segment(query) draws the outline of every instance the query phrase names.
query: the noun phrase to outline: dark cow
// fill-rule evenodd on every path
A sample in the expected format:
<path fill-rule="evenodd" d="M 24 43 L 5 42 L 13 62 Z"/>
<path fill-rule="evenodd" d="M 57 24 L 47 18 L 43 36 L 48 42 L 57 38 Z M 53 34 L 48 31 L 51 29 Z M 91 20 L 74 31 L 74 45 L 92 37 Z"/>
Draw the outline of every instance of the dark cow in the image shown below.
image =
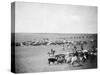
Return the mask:
<path fill-rule="evenodd" d="M 61 64 L 66 62 L 65 57 L 65 55 L 63 54 L 57 54 L 59 55 L 55 55 L 53 58 L 53 56 L 49 58 L 48 57 L 48 62 L 49 64 L 52 63 L 54 64 L 56 62 L 58 65 L 60 63 Z"/>
<path fill-rule="evenodd" d="M 57 64 L 61 63 L 61 64 L 65 62 L 65 59 L 63 57 L 59 57 L 57 60 Z"/>
<path fill-rule="evenodd" d="M 52 61 L 53 65 L 56 61 L 57 63 L 57 59 L 55 58 L 48 58 L 48 63 L 50 64 Z"/>
<path fill-rule="evenodd" d="M 57 62 L 58 64 L 61 63 L 61 64 L 66 62 L 65 55 L 66 54 L 59 54 L 54 56 L 56 57 L 54 58 L 57 58 Z"/>

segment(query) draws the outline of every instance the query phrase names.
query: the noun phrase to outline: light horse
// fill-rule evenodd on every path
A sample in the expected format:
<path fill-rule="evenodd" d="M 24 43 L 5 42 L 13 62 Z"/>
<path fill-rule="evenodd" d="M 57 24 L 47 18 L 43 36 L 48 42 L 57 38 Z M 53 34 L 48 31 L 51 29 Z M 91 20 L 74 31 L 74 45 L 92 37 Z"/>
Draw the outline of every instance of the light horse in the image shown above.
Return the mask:
<path fill-rule="evenodd" d="M 74 66 L 76 64 L 81 65 L 80 62 L 80 58 L 78 52 L 77 51 L 73 53 L 72 52 L 71 56 L 68 56 L 67 59 L 67 63 L 71 62 L 69 63 Z"/>

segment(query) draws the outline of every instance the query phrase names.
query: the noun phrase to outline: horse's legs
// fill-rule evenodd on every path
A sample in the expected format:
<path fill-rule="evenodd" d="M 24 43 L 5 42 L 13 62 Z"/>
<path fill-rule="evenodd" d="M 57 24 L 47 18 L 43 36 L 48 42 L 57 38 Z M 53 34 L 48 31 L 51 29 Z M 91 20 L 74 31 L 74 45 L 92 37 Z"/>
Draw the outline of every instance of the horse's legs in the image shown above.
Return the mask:
<path fill-rule="evenodd" d="M 73 65 L 73 61 L 71 61 L 71 65 Z"/>
<path fill-rule="evenodd" d="M 73 65 L 75 63 L 73 62 L 70 64 Z"/>

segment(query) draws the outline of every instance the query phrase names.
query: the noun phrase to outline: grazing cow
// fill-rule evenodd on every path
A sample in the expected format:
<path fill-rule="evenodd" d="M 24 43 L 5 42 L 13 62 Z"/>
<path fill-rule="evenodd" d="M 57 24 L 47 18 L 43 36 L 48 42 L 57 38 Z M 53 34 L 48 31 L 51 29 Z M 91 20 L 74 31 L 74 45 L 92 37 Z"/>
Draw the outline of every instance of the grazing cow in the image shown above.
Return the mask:
<path fill-rule="evenodd" d="M 54 58 L 57 58 L 57 62 L 58 64 L 61 63 L 61 64 L 66 62 L 65 55 L 66 54 L 59 54 L 54 56 L 56 57 Z"/>
<path fill-rule="evenodd" d="M 48 57 L 48 61 L 49 65 L 52 61 L 53 65 L 56 61 L 58 65 L 60 63 L 61 64 L 66 62 L 65 57 L 65 55 L 63 54 L 57 54 L 59 55 L 52 56 L 51 55 L 49 59 Z"/>
<path fill-rule="evenodd" d="M 64 59 L 61 57 L 60 56 L 57 60 L 57 64 L 62 63 L 60 64 L 64 63 Z"/>
<path fill-rule="evenodd" d="M 63 57 L 61 58 L 65 58 L 65 54 L 59 54 L 55 55 L 56 58 Z"/>
<path fill-rule="evenodd" d="M 56 61 L 57 63 L 57 59 L 55 58 L 48 58 L 48 63 L 50 64 L 52 61 L 53 65 Z"/>

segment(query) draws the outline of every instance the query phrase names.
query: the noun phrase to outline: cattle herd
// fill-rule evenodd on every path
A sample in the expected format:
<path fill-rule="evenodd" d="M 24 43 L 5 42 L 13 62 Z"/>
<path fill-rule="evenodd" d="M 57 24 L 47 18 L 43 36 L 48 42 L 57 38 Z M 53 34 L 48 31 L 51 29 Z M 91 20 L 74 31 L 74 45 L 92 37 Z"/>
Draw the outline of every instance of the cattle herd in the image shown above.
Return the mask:
<path fill-rule="evenodd" d="M 97 50 L 96 49 L 91 51 L 89 50 L 84 50 L 73 52 L 68 52 L 65 54 L 59 54 L 55 55 L 51 49 L 51 54 L 49 54 L 48 62 L 49 66 L 51 64 L 59 64 L 68 63 L 66 64 L 76 65 L 77 63 L 78 67 L 80 65 L 81 67 L 81 65 L 89 60 L 95 61 L 93 60 L 97 58 Z"/>
<path fill-rule="evenodd" d="M 54 64 L 62 64 L 67 63 L 72 65 L 79 64 L 77 65 L 82 65 L 82 63 L 84 63 L 91 59 L 92 60 L 97 59 L 97 41 L 93 40 L 91 41 L 71 41 L 61 40 L 51 41 L 47 39 L 46 40 L 38 41 L 31 41 L 17 42 L 16 41 L 15 46 L 41 46 L 41 45 L 45 46 L 52 45 L 58 45 L 63 46 L 64 49 L 65 45 L 64 47 L 65 43 L 67 47 L 73 47 L 71 49 L 74 51 L 70 52 L 66 52 L 63 54 L 55 54 L 55 50 L 51 49 L 52 50 L 48 52 L 48 57 L 49 55 L 48 59 L 48 63 L 49 65 Z M 90 42 L 91 45 L 92 43 L 91 47 L 87 48 L 89 49 L 84 49 L 84 45 L 87 45 L 88 42 Z M 80 50 L 76 47 L 79 46 L 80 46 Z"/>
<path fill-rule="evenodd" d="M 16 41 L 15 46 L 35 46 L 48 45 L 61 45 L 66 43 L 70 43 L 68 41 L 64 42 L 64 40 L 60 40 L 52 41 L 48 39 L 43 39 L 39 40 L 29 41 L 17 42 Z"/>
<path fill-rule="evenodd" d="M 25 41 L 12 43 L 13 45 L 18 46 L 37 46 L 46 45 L 44 46 L 49 45 L 62 45 L 66 44 L 68 46 L 74 45 L 72 46 L 77 45 L 83 45 L 89 43 L 87 42 L 96 43 L 94 44 L 98 43 L 96 41 L 98 40 L 92 40 L 88 41 L 90 40 L 86 41 L 87 40 L 83 41 L 79 41 L 81 40 L 76 41 L 63 39 L 54 40 L 50 40 L 47 38 L 45 39 L 36 40 L 30 41 Z"/>

